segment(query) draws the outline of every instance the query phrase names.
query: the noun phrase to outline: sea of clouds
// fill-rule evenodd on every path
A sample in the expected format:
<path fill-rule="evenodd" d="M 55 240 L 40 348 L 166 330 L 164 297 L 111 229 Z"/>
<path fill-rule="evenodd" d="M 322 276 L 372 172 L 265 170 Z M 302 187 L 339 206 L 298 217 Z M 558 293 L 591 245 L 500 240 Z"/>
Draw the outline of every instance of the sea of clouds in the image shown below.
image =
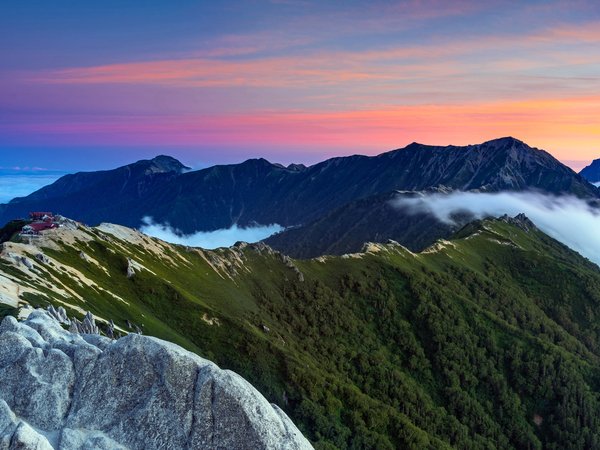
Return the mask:
<path fill-rule="evenodd" d="M 156 223 L 151 217 L 144 217 L 140 231 L 146 234 L 174 244 L 177 244 L 208 249 L 213 249 L 221 247 L 228 247 L 239 241 L 251 243 L 260 241 L 284 229 L 279 224 L 273 224 L 264 226 L 260 225 L 248 227 L 240 227 L 235 224 L 231 227 L 226 229 L 222 229 L 206 232 L 198 232 L 186 235 L 167 224 Z"/>
<path fill-rule="evenodd" d="M 25 196 L 55 181 L 63 175 L 63 172 L 40 170 L 8 169 L 4 169 L 0 168 L 0 203 L 6 203 L 14 198 Z"/>
<path fill-rule="evenodd" d="M 520 213 L 526 214 L 542 231 L 573 249 L 589 259 L 600 265 L 600 211 L 583 200 L 573 196 L 557 196 L 534 193 L 491 193 L 458 192 L 449 194 L 433 194 L 415 198 L 404 198 L 393 201 L 399 207 L 406 208 L 410 211 L 431 213 L 441 221 L 454 224 L 452 217 L 455 213 L 468 212 L 477 218 L 494 217 L 506 214 L 514 216 Z"/>

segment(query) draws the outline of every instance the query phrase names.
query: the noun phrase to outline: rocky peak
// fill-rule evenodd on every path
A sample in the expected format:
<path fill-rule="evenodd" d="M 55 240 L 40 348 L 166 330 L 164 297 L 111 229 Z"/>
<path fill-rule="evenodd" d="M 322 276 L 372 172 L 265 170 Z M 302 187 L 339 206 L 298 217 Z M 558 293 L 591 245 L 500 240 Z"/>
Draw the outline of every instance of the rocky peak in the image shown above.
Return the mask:
<path fill-rule="evenodd" d="M 524 142 L 511 136 L 506 136 L 508 137 L 503 137 L 484 142 L 480 146 L 484 146 L 497 148 L 528 147 Z"/>
<path fill-rule="evenodd" d="M 150 170 L 154 173 L 167 173 L 172 172 L 181 173 L 192 169 L 184 165 L 181 162 L 174 158 L 166 155 L 160 155 L 149 161 L 150 164 L 148 170 Z"/>
<path fill-rule="evenodd" d="M 533 230 L 537 230 L 536 226 L 523 212 L 513 217 L 506 215 L 500 217 L 500 221 L 501 220 L 512 225 L 514 225 L 523 230 L 527 232 Z"/>
<path fill-rule="evenodd" d="M 154 338 L 133 334 L 114 340 L 97 335 L 70 333 L 47 311 L 35 310 L 23 323 L 10 316 L 5 318 L 0 327 L 0 448 L 25 450 L 142 449 L 160 449 L 164 448 L 191 449 L 271 449 L 300 450 L 313 448 L 281 409 L 271 404 L 245 380 L 231 371 L 219 369 L 216 365 L 173 344 Z"/>
<path fill-rule="evenodd" d="M 539 159 L 538 157 L 541 152 L 529 146 L 524 142 L 512 137 L 504 137 L 482 143 L 474 148 L 480 151 L 485 158 L 490 158 L 499 157 L 503 159 L 506 166 L 512 166 L 515 164 L 519 164 L 524 161 L 531 161 Z M 513 168 L 520 171 L 517 167 Z"/>
<path fill-rule="evenodd" d="M 307 167 L 306 165 L 299 163 L 292 163 L 287 166 L 287 169 L 293 171 L 297 171 L 297 172 L 305 170 Z"/>
<path fill-rule="evenodd" d="M 241 162 L 241 166 L 244 166 L 256 168 L 270 168 L 278 166 L 283 168 L 284 167 L 280 164 L 277 165 L 270 162 L 267 159 L 263 158 L 250 158 L 252 159 L 248 159 L 242 163 Z"/>

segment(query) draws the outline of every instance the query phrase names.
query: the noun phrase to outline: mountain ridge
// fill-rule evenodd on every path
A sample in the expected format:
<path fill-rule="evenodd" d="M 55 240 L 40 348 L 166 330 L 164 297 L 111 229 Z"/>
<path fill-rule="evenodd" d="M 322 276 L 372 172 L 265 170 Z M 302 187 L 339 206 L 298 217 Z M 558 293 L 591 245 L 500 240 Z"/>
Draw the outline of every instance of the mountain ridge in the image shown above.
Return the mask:
<path fill-rule="evenodd" d="M 340 255 L 359 251 L 366 242 L 386 242 L 390 240 L 396 241 L 416 253 L 433 244 L 437 239 L 447 239 L 473 218 L 470 214 L 456 214 L 456 224 L 450 224 L 440 221 L 433 213 L 413 211 L 410 207 L 401 207 L 396 204 L 398 199 L 427 195 L 433 193 L 447 193 L 443 190 L 433 189 L 426 191 L 395 191 L 356 200 L 333 210 L 314 221 L 301 226 L 286 229 L 262 240 L 268 245 L 294 258 L 313 258 L 322 255 Z"/>
<path fill-rule="evenodd" d="M 108 184 L 103 180 L 103 176 L 109 174 L 116 172 L 123 177 L 126 183 L 128 177 L 136 178 L 136 176 L 144 175 L 178 173 L 179 174 L 191 168 L 185 166 L 173 157 L 164 155 L 160 155 L 149 160 L 140 160 L 131 164 L 114 169 L 97 171 L 79 172 L 72 174 L 68 174 L 51 184 L 42 188 L 35 192 L 25 197 L 21 197 L 11 200 L 10 204 L 18 203 L 27 198 L 35 200 L 42 199 L 50 199 L 62 195 L 79 191 L 81 185 L 93 185 L 97 183 Z"/>
<path fill-rule="evenodd" d="M 417 254 L 396 243 L 370 244 L 360 253 L 303 260 L 291 259 L 259 242 L 210 251 L 169 244 L 117 224 L 91 228 L 75 224 L 43 232 L 39 238 L 5 241 L 0 254 L 0 298 L 13 298 L 12 306 L 4 304 L 2 313 L 18 315 L 23 304 L 39 307 L 63 305 L 72 316 L 81 317 L 81 310 L 92 310 L 102 331 L 113 321 L 116 329 L 136 330 L 168 340 L 236 372 L 252 383 L 269 401 L 278 404 L 319 450 L 358 448 L 384 450 L 396 448 L 442 449 L 461 448 L 552 448 L 569 450 L 596 448 L 600 440 L 600 403 L 594 393 L 600 374 L 600 321 L 597 313 L 600 302 L 600 268 L 549 237 L 523 219 L 500 218 L 475 221 L 448 240 L 441 240 Z M 533 419 L 542 416 L 543 427 Z"/>
<path fill-rule="evenodd" d="M 600 157 L 599 159 L 595 159 L 587 166 L 582 169 L 579 173 L 582 176 L 590 182 L 595 184 L 600 182 Z"/>
<path fill-rule="evenodd" d="M 98 189 L 84 189 L 63 198 L 54 197 L 52 201 L 40 199 L 40 191 L 13 203 L 0 206 L 0 220 L 4 222 L 25 215 L 30 210 L 51 210 L 87 223 L 96 224 L 105 221 L 136 227 L 141 225 L 143 217 L 151 216 L 158 223 L 168 223 L 185 234 L 227 228 L 233 225 L 244 226 L 276 223 L 286 227 L 309 223 L 350 202 L 396 190 L 422 190 L 430 188 L 444 188 L 456 190 L 482 190 L 488 192 L 507 190 L 539 189 L 555 194 L 567 193 L 581 197 L 599 198 L 600 192 L 583 178 L 545 152 L 528 146 L 515 138 L 508 137 L 468 146 L 430 146 L 414 143 L 406 147 L 374 156 L 357 155 L 333 158 L 308 167 L 291 165 L 287 167 L 271 163 L 263 158 L 251 159 L 239 164 L 221 165 L 183 173 L 158 174 L 148 180 L 141 176 L 123 196 L 115 187 L 119 183 L 107 183 L 112 189 L 103 189 L 103 204 L 93 205 L 83 200 L 99 195 Z"/>

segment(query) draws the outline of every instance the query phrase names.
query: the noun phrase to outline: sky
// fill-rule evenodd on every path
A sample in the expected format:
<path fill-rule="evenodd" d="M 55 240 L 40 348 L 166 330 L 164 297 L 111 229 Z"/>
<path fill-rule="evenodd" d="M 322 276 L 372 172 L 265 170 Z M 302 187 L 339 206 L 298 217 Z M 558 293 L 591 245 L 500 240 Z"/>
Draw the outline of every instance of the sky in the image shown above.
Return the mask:
<path fill-rule="evenodd" d="M 113 167 L 160 154 L 171 154 L 194 168 L 241 161 L 253 157 L 264 157 L 272 161 L 313 163 L 329 157 L 356 153 L 376 154 L 412 143 L 465 145 L 510 135 L 548 151 L 577 170 L 600 154 L 600 1 L 445 1 L 441 0 L 371 1 L 248 0 L 244 1 L 134 0 L 29 0 L 0 2 L 0 167 L 37 167 L 51 171 L 93 170 Z"/>

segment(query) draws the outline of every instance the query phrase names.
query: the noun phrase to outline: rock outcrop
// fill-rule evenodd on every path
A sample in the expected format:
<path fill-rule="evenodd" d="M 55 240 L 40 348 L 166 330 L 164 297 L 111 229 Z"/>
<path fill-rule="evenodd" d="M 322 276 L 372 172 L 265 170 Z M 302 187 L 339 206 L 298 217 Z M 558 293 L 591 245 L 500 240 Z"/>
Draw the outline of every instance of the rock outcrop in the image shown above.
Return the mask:
<path fill-rule="evenodd" d="M 513 217 L 505 214 L 498 219 L 501 220 L 512 225 L 514 225 L 520 228 L 524 231 L 528 232 L 531 230 L 537 230 L 536 226 L 525 214 L 521 213 Z"/>
<path fill-rule="evenodd" d="M 246 381 L 233 372 L 219 369 L 216 365 L 175 345 L 155 338 L 132 334 L 114 341 L 98 335 L 75 334 L 67 331 L 47 311 L 35 310 L 24 323 L 10 317 L 4 318 L 0 328 L 0 449 L 52 450 L 115 449 L 279 449 L 296 450 L 313 448 L 278 406 L 272 405 Z"/>

